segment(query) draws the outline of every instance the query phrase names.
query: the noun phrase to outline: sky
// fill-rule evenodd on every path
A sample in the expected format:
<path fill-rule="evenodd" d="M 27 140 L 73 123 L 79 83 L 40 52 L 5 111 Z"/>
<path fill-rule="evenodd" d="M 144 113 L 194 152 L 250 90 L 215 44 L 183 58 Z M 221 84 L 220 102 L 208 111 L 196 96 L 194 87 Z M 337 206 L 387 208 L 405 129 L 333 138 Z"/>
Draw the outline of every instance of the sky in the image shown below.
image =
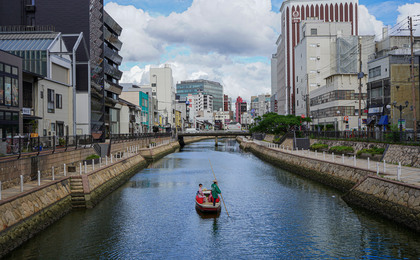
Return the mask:
<path fill-rule="evenodd" d="M 123 28 L 120 40 L 124 43 L 120 54 L 123 58 L 123 62 L 119 69 L 123 71 L 123 77 L 119 83 L 149 84 L 149 69 L 167 64 L 171 66 L 175 83 L 183 80 L 204 79 L 220 82 L 224 87 L 224 92 L 235 100 L 238 95 L 249 102 L 251 95 L 270 94 L 271 86 L 271 55 L 276 52 L 276 41 L 280 33 L 280 7 L 283 0 L 105 0 L 105 9 Z M 407 31 L 396 31 L 405 23 L 407 16 L 420 15 L 420 1 L 411 0 L 359 0 L 359 35 L 376 35 L 380 40 L 382 28 L 387 25 L 392 33 L 407 34 Z M 412 24 L 420 24 L 420 16 L 416 16 L 417 20 Z M 420 29 L 415 33 L 420 35 Z"/>

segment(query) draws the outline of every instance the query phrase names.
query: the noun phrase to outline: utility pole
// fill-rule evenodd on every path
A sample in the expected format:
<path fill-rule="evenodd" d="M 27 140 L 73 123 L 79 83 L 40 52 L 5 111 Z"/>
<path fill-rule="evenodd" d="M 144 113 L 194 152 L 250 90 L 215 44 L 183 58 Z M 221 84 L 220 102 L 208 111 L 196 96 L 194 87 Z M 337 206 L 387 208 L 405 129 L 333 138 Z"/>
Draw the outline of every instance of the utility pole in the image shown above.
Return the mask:
<path fill-rule="evenodd" d="M 360 134 L 361 128 L 361 97 L 362 79 L 364 75 L 363 76 L 362 67 L 362 54 L 361 41 L 361 37 L 358 37 L 359 58 L 359 73 L 358 77 L 359 81 L 359 97 L 358 116 L 358 130 Z"/>
<path fill-rule="evenodd" d="M 415 85 L 414 66 L 414 47 L 413 28 L 413 24 L 412 17 L 409 17 L 409 27 L 410 33 L 411 53 L 411 73 L 412 93 L 412 97 L 413 117 L 413 122 L 414 138 L 415 143 L 417 140 L 417 128 L 416 109 L 416 100 Z"/>
<path fill-rule="evenodd" d="M 306 99 L 306 117 L 310 117 L 310 109 L 309 94 L 309 75 L 308 73 L 306 74 L 307 78 L 307 84 Z"/>

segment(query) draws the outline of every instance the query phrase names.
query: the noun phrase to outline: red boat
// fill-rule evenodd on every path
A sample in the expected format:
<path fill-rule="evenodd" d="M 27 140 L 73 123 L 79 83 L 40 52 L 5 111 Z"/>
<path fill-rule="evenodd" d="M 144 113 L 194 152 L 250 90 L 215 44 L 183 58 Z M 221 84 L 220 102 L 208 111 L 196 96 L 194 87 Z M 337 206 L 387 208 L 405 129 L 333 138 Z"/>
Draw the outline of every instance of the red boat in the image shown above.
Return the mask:
<path fill-rule="evenodd" d="M 215 207 L 214 205 L 213 207 L 213 202 L 211 202 L 210 203 L 209 198 L 211 191 L 207 190 L 203 191 L 205 198 L 199 198 L 197 195 L 195 200 L 196 204 L 196 208 L 200 211 L 204 213 L 218 213 L 221 209 L 221 205 L 219 197 L 216 201 Z"/>

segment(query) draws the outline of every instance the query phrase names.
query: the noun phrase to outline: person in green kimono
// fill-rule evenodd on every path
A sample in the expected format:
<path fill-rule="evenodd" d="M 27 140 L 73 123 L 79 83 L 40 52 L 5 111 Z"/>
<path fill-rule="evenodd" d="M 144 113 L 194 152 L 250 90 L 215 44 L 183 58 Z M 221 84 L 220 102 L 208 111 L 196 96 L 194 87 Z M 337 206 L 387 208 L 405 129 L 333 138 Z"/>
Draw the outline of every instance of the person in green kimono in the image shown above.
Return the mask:
<path fill-rule="evenodd" d="M 217 184 L 218 183 L 217 180 L 214 180 L 213 184 L 211 186 L 211 192 L 213 199 L 213 206 L 215 206 L 217 198 L 218 198 L 218 194 L 221 194 L 221 192 Z"/>

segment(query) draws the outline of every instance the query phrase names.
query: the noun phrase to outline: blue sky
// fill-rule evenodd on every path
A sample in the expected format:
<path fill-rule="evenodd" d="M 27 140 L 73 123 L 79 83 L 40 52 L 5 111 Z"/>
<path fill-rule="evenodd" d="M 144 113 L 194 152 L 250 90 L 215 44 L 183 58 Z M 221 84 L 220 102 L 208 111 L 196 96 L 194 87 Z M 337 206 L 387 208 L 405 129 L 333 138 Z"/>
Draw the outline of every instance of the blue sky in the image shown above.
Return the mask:
<path fill-rule="evenodd" d="M 158 66 L 166 63 L 171 64 L 175 82 L 188 79 L 202 78 L 221 82 L 224 87 L 225 93 L 233 96 L 240 95 L 247 100 L 252 95 L 270 93 L 270 58 L 276 49 L 275 42 L 280 32 L 280 18 L 279 9 L 283 0 L 105 0 L 105 8 L 123 28 L 123 33 L 120 38 L 123 42 L 123 48 L 121 52 L 123 63 L 120 68 L 124 72 L 122 82 L 131 82 L 139 84 L 147 84 L 149 79 L 148 71 L 151 66 Z M 392 0 L 388 1 L 372 0 L 359 0 L 360 10 L 360 20 L 359 32 L 371 35 L 380 35 L 381 30 L 384 25 L 394 26 L 399 16 L 406 17 L 409 12 L 420 14 L 420 3 L 413 0 Z M 412 4 L 403 8 L 407 4 Z"/>

